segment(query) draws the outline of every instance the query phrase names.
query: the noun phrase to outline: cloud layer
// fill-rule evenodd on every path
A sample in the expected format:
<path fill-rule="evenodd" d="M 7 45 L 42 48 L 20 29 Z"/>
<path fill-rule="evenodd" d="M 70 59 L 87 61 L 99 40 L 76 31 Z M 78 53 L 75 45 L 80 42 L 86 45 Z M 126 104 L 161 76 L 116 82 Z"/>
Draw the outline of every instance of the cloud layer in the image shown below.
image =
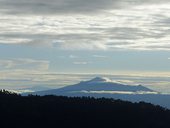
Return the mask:
<path fill-rule="evenodd" d="M 78 14 L 87 13 L 87 14 L 95 12 L 101 12 L 107 10 L 117 9 L 128 8 L 128 7 L 142 5 L 151 4 L 151 5 L 156 3 L 157 4 L 168 2 L 168 0 L 125 0 L 127 1 L 121 0 L 76 0 L 47 0 L 49 1 L 43 0 L 18 0 L 0 0 L 1 10 L 2 13 L 11 14 L 25 14 L 23 15 L 30 14 L 37 15 L 41 14 L 46 15 L 65 14 Z"/>
<path fill-rule="evenodd" d="M 49 61 L 41 60 L 25 59 L 27 58 L 22 59 L 24 58 L 18 58 L 16 59 L 0 60 L 0 69 L 3 70 L 27 70 L 25 71 L 32 70 L 36 71 L 39 70 L 37 71 L 42 70 L 48 70 L 49 65 Z"/>
<path fill-rule="evenodd" d="M 119 0 L 80 0 L 51 0 L 47 1 L 43 0 L 0 0 L 0 30 L 1 28 L 0 37 L 0 44 L 8 44 L 38 46 L 38 47 L 47 46 L 67 50 L 137 50 L 170 50 L 170 29 L 169 25 L 170 19 L 170 2 L 167 0 L 158 1 L 158 0 Z"/>

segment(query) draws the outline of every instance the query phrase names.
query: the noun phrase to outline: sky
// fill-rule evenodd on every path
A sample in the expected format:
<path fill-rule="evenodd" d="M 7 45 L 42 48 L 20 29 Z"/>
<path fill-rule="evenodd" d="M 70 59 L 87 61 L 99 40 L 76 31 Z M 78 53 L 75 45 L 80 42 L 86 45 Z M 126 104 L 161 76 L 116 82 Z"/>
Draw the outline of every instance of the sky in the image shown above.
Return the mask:
<path fill-rule="evenodd" d="M 89 78 L 85 75 L 112 75 L 111 78 L 122 75 L 116 80 L 120 80 L 124 76 L 133 77 L 133 83 L 138 84 L 143 83 L 147 85 L 157 85 L 161 91 L 170 91 L 169 83 L 170 73 L 170 0 L 83 0 L 0 0 L 0 84 L 1 88 L 18 88 L 36 85 L 45 85 L 58 87 L 66 83 L 70 84 L 82 79 Z M 73 82 L 68 82 L 73 74 L 76 76 Z M 136 76 L 141 81 L 135 81 Z M 148 80 L 144 79 L 146 76 L 151 79 Z M 125 82 L 130 79 L 126 77 Z M 83 73 L 85 77 L 81 77 Z"/>

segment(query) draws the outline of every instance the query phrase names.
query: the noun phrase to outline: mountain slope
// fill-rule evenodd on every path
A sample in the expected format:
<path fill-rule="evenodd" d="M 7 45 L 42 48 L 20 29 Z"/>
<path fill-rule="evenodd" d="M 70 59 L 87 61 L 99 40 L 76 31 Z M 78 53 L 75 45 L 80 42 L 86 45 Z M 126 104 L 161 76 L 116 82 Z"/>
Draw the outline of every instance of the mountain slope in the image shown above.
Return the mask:
<path fill-rule="evenodd" d="M 31 94 L 36 95 L 42 95 L 40 96 L 49 95 L 67 96 L 72 97 L 83 97 L 83 96 L 88 97 L 103 98 L 101 97 L 118 99 L 134 102 L 138 102 L 142 101 L 165 107 L 170 109 L 170 95 L 161 94 L 145 87 L 140 85 L 138 86 L 134 86 L 126 85 L 118 83 L 115 83 L 110 80 L 106 78 L 103 78 L 97 77 L 93 79 L 88 81 L 84 81 L 77 84 L 65 87 L 58 89 L 49 90 L 22 94 L 25 95 Z"/>
<path fill-rule="evenodd" d="M 107 92 L 109 93 L 114 92 L 112 93 L 121 92 L 139 92 L 154 92 L 154 91 L 145 87 L 140 85 L 138 86 L 134 86 L 126 85 L 118 83 L 115 83 L 108 79 L 108 78 L 97 77 L 93 79 L 88 81 L 84 81 L 77 84 L 65 87 L 58 89 L 49 90 L 45 91 L 36 92 L 33 94 L 38 94 L 43 95 L 44 92 L 44 95 L 51 94 L 58 95 L 56 94 L 67 93 L 71 93 L 86 92 L 84 91 L 91 92 Z"/>

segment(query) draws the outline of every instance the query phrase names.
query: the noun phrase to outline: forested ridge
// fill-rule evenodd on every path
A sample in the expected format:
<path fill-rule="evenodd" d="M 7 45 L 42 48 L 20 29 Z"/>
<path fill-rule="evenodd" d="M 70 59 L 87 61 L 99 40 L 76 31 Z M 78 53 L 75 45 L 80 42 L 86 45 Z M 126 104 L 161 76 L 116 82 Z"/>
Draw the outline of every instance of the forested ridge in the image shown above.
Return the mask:
<path fill-rule="evenodd" d="M 89 97 L 74 97 L 74 98 L 59 96 L 51 96 L 53 95 L 45 96 L 33 96 L 31 95 L 27 96 L 23 96 L 3 90 L 0 93 L 0 119 L 1 127 L 23 127 L 23 128 L 27 127 L 31 128 L 31 127 L 62 128 L 90 128 L 88 127 L 97 128 L 101 128 L 99 127 L 106 128 L 170 128 L 170 111 L 166 109 L 159 106 L 155 106 L 151 104 L 142 102 L 138 103 L 134 103 L 118 100 L 102 98 L 98 99 L 93 98 Z"/>

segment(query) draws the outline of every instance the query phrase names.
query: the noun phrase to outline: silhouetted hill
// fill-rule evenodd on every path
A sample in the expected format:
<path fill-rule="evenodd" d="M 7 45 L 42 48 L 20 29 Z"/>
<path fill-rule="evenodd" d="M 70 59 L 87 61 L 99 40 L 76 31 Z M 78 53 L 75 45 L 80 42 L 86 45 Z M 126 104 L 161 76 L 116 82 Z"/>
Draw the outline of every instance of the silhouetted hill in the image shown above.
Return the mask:
<path fill-rule="evenodd" d="M 97 99 L 88 97 L 81 97 L 83 98 L 76 97 L 72 98 L 59 96 L 27 96 L 22 96 L 12 93 L 5 91 L 0 91 L 0 115 L 1 127 L 21 127 L 23 128 L 28 127 L 30 128 L 35 127 L 39 128 L 43 127 L 50 128 L 72 128 L 70 127 L 77 128 L 87 128 L 91 127 L 96 128 L 170 128 L 170 111 L 163 108 L 159 106 L 154 106 L 154 105 L 142 102 L 138 103 L 134 103 L 111 99 L 101 98 Z"/>

